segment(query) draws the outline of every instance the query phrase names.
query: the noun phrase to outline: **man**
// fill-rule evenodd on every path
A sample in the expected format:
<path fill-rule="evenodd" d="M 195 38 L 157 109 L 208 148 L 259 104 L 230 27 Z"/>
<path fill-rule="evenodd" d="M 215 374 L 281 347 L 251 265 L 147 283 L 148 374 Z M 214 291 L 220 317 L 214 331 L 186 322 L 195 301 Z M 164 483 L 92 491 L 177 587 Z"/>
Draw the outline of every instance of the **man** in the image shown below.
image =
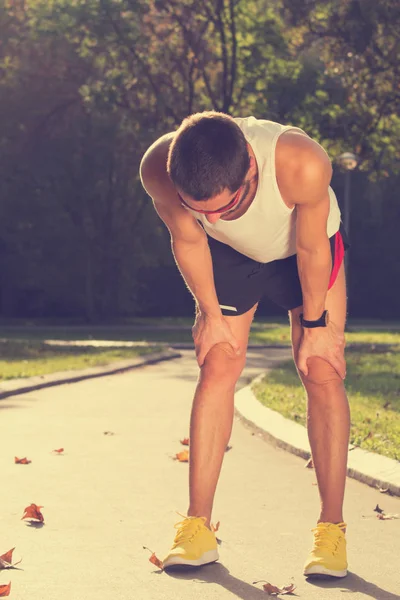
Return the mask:
<path fill-rule="evenodd" d="M 141 176 L 144 187 L 153 200 L 156 211 L 169 229 L 175 260 L 197 304 L 193 335 L 200 372 L 192 408 L 190 428 L 190 503 L 187 516 L 176 526 L 178 530 L 171 551 L 163 562 L 166 568 L 178 564 L 199 566 L 218 559 L 216 537 L 209 528 L 214 496 L 233 421 L 235 385 L 244 366 L 250 326 L 259 301 L 264 294 L 289 312 L 294 359 L 308 398 L 308 432 L 321 500 L 321 511 L 314 531 L 314 546 L 303 570 L 306 576 L 324 574 L 343 578 L 347 573 L 345 530 L 342 511 L 345 483 L 350 419 L 345 387 L 344 332 L 346 313 L 346 295 L 343 259 L 344 247 L 338 204 L 330 185 L 332 168 L 326 152 L 300 129 L 254 118 L 236 118 L 212 111 L 193 115 L 185 119 L 177 131 L 162 137 L 149 148 L 141 162 Z"/>

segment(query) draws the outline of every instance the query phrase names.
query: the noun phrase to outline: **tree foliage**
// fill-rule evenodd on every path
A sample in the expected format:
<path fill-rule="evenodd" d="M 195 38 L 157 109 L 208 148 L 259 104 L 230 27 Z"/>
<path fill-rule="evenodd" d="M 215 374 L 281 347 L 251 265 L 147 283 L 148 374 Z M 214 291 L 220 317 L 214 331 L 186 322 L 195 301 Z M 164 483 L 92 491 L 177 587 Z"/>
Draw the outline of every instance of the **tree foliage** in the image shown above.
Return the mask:
<path fill-rule="evenodd" d="M 192 302 L 180 280 L 171 256 L 167 231 L 156 216 L 138 180 L 138 165 L 145 150 L 158 136 L 175 129 L 188 113 L 213 109 L 232 114 L 256 116 L 300 126 L 324 145 L 334 160 L 345 149 L 359 154 L 361 172 L 353 180 L 353 229 L 356 246 L 352 252 L 352 273 L 361 272 L 366 256 L 378 279 L 398 276 L 397 260 L 388 260 L 386 269 L 365 240 L 370 239 L 388 255 L 398 256 L 398 240 L 393 223 L 398 214 L 397 187 L 400 161 L 399 75 L 399 37 L 396 30 L 400 8 L 396 0 L 342 0 L 335 2 L 284 0 L 4 0 L 0 15 L 0 108 L 3 119 L 0 130 L 0 308 L 2 315 L 77 315 L 91 320 L 138 313 L 189 310 Z M 378 295 L 371 294 L 366 281 L 354 277 L 353 310 L 362 314 L 384 314 Z M 384 310 L 395 313 L 399 302 L 388 295 Z M 338 171 L 334 179 L 340 196 L 343 179 Z"/>

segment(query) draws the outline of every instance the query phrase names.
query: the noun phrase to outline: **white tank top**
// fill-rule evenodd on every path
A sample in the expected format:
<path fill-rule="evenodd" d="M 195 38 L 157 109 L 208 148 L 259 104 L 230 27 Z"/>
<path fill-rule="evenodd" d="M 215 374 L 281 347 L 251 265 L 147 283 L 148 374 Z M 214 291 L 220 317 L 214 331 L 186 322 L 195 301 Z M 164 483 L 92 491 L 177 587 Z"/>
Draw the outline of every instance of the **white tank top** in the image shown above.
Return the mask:
<path fill-rule="evenodd" d="M 214 224 L 209 223 L 204 215 L 190 211 L 196 219 L 200 221 L 208 235 L 230 246 L 239 252 L 258 262 L 265 263 L 279 259 L 283 259 L 296 254 L 296 210 L 288 208 L 282 198 L 277 184 L 275 164 L 275 150 L 278 138 L 285 131 L 292 130 L 303 131 L 297 127 L 286 126 L 267 120 L 260 120 L 251 116 L 247 118 L 235 118 L 234 120 L 243 132 L 246 139 L 252 147 L 257 162 L 259 178 L 255 198 L 244 214 L 235 220 L 228 221 L 220 219 Z M 327 225 L 328 238 L 332 236 L 339 230 L 340 222 L 340 211 L 334 191 L 329 187 L 330 209 Z"/>

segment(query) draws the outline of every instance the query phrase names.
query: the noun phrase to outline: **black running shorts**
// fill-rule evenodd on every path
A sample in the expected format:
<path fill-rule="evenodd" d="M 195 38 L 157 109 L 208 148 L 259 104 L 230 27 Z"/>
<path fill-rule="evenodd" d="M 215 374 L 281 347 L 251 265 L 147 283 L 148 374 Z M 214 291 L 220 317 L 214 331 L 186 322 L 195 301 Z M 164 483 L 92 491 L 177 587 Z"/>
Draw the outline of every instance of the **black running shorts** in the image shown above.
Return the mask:
<path fill-rule="evenodd" d="M 212 257 L 215 285 L 219 303 L 223 314 L 227 316 L 237 316 L 243 314 L 249 310 L 265 296 L 279 306 L 286 310 L 290 310 L 302 305 L 302 291 L 298 273 L 296 254 L 287 258 L 266 263 L 260 263 L 238 252 L 229 246 L 208 236 L 208 241 Z M 332 256 L 332 271 L 329 289 L 333 285 L 343 259 L 345 250 L 349 248 L 348 240 L 342 224 L 338 232 L 330 238 L 330 244 Z"/>

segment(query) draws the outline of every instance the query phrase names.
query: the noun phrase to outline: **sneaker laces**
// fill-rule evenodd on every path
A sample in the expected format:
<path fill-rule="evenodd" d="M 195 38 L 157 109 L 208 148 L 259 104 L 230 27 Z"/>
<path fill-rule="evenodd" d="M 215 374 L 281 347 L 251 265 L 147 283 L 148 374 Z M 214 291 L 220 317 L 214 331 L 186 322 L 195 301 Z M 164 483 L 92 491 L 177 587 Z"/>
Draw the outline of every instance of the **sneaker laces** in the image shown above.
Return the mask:
<path fill-rule="evenodd" d="M 330 523 L 318 523 L 316 528 L 312 529 L 315 537 L 314 542 L 315 547 L 327 550 L 335 554 L 338 548 L 340 542 L 343 538 L 344 535 L 342 529 L 346 527 L 345 523 L 334 524 Z"/>
<path fill-rule="evenodd" d="M 182 543 L 191 542 L 201 527 L 206 521 L 206 517 L 184 517 L 184 515 L 179 515 L 185 518 L 173 526 L 177 529 L 177 533 L 174 540 L 174 548 Z"/>

